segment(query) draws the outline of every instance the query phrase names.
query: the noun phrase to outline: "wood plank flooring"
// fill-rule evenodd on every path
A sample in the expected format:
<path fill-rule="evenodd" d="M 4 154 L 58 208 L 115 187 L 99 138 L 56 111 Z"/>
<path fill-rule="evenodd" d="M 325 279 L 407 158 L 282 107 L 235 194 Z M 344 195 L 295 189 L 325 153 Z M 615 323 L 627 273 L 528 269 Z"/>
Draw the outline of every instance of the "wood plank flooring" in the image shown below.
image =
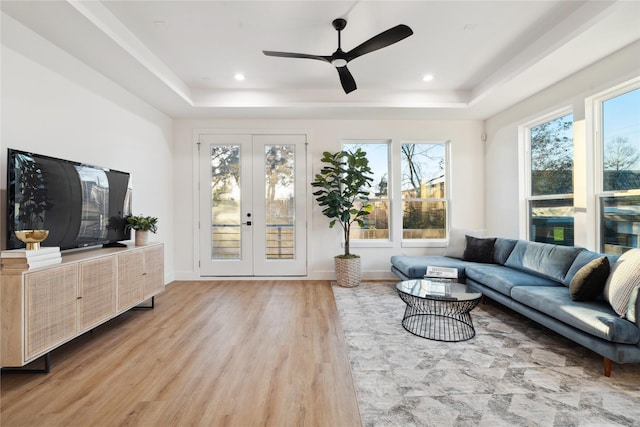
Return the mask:
<path fill-rule="evenodd" d="M 360 426 L 361 422 L 344 340 L 329 281 L 204 281 L 200 282 L 173 282 L 156 300 L 156 309 L 131 311 L 52 352 L 52 371 L 49 375 L 2 373 L 0 390 L 0 426 L 341 426 Z"/>

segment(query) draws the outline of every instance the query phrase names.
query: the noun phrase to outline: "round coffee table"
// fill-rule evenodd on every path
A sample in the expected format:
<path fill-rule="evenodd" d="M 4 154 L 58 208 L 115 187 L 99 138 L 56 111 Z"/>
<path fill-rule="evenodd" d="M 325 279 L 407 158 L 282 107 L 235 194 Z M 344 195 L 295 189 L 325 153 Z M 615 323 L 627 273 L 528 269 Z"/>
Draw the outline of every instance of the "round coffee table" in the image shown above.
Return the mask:
<path fill-rule="evenodd" d="M 407 305 L 402 322 L 404 328 L 415 335 L 432 340 L 452 342 L 464 341 L 475 337 L 475 331 L 470 314 L 471 310 L 477 306 L 482 296 L 480 292 L 473 292 L 465 284 L 425 279 L 420 279 L 400 282 L 396 286 L 399 296 Z"/>

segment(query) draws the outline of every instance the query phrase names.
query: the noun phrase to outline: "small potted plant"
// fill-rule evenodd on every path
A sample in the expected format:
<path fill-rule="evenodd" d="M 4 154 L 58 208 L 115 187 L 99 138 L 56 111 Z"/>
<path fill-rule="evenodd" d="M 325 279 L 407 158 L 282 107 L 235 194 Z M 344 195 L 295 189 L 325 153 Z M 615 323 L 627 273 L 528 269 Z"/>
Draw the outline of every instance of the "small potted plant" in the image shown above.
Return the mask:
<path fill-rule="evenodd" d="M 359 148 L 354 151 L 342 151 L 335 153 L 324 152 L 321 161 L 326 164 L 316 176 L 311 184 L 316 190 L 313 194 L 322 208 L 322 213 L 331 220 L 328 227 L 332 228 L 337 223 L 341 226 L 344 240 L 344 254 L 334 257 L 336 270 L 337 284 L 344 287 L 354 287 L 360 283 L 361 275 L 360 256 L 350 252 L 350 232 L 352 224 L 357 223 L 360 227 L 364 227 L 364 219 L 372 210 L 372 206 L 369 201 L 367 188 L 371 186 L 373 172 L 370 167 L 365 152 Z"/>
<path fill-rule="evenodd" d="M 135 230 L 135 245 L 137 246 L 144 245 L 148 244 L 149 232 L 156 233 L 157 227 L 158 218 L 150 216 L 145 216 L 139 215 L 135 216 L 134 215 L 126 217 L 127 228 L 130 229 Z"/>

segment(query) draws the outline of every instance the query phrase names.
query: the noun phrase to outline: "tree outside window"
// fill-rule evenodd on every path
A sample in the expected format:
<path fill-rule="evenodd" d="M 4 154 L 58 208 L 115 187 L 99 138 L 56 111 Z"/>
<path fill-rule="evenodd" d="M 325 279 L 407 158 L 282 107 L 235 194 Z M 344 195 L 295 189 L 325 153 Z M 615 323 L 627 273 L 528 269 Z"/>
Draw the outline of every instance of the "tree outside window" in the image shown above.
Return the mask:
<path fill-rule="evenodd" d="M 602 182 L 602 189 L 605 193 L 600 195 L 601 237 L 601 251 L 608 253 L 621 253 L 632 248 L 640 247 L 640 87 L 606 99 L 601 102 L 601 116 Z"/>
<path fill-rule="evenodd" d="M 573 246 L 574 242 L 573 172 L 573 114 L 568 114 L 529 128 L 530 160 L 530 194 L 528 198 L 529 216 L 529 239 L 533 241 Z"/>
<path fill-rule="evenodd" d="M 406 143 L 401 145 L 401 177 L 403 224 L 403 239 L 446 239 L 447 209 L 446 167 L 445 144 L 441 143 Z"/>

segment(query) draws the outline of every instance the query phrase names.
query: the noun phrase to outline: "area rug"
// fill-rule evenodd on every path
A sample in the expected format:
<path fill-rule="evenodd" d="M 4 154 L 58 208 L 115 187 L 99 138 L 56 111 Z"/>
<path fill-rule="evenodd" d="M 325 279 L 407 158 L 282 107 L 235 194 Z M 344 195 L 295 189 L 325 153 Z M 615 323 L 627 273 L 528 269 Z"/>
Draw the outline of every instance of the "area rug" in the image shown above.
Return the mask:
<path fill-rule="evenodd" d="M 347 344 L 363 425 L 372 426 L 623 426 L 640 425 L 640 365 L 613 365 L 612 377 L 608 378 L 602 374 L 602 357 L 494 302 L 482 303 L 471 312 L 477 336 L 468 341 L 453 343 L 437 342 L 414 336 L 401 326 L 405 305 L 398 297 L 394 283 L 363 283 L 354 289 L 332 286 Z"/>

